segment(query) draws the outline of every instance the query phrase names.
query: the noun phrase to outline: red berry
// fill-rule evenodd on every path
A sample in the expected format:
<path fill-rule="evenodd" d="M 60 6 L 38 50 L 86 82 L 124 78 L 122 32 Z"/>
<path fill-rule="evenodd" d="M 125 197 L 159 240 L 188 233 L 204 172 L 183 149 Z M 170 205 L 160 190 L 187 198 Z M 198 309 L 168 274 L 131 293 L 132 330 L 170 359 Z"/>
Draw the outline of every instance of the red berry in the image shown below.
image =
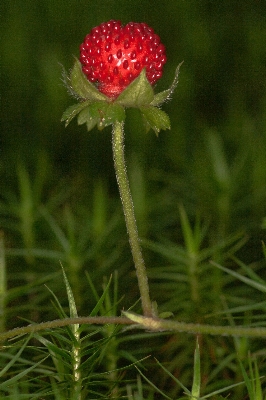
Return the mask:
<path fill-rule="evenodd" d="M 82 69 L 88 80 L 97 84 L 99 91 L 111 98 L 116 98 L 140 73 L 145 66 L 146 70 L 146 75 L 148 80 L 151 84 L 155 84 L 162 75 L 163 66 L 166 62 L 165 47 L 161 44 L 159 36 L 154 33 L 153 29 L 144 23 L 137 23 L 131 22 L 123 27 L 120 21 L 112 20 L 92 29 L 90 33 L 86 36 L 80 47 L 80 61 L 82 65 Z"/>

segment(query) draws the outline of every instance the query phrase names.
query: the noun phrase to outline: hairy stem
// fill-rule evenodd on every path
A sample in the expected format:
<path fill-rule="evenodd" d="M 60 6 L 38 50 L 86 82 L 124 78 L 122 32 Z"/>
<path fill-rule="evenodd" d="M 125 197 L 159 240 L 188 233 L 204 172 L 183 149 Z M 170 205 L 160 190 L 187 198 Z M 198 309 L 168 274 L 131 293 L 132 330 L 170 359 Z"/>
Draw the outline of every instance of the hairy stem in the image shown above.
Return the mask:
<path fill-rule="evenodd" d="M 79 329 L 79 324 L 74 324 L 70 327 L 72 327 L 73 333 L 75 337 L 75 341 L 73 344 L 72 350 L 73 364 L 73 400 L 81 400 L 82 385 L 82 381 L 80 369 L 81 359 L 81 345 Z"/>
<path fill-rule="evenodd" d="M 124 139 L 123 122 L 116 121 L 113 126 L 112 142 L 114 162 L 115 170 L 121 199 L 125 218 L 126 225 L 129 237 L 129 241 L 136 270 L 142 305 L 143 312 L 145 316 L 151 316 L 153 315 L 151 302 L 149 292 L 148 279 L 139 241 L 138 232 L 134 212 L 134 208 L 127 176 L 126 166 L 124 154 Z"/>
<path fill-rule="evenodd" d="M 129 312 L 124 312 L 125 317 L 82 317 L 68 318 L 57 320 L 49 321 L 37 324 L 33 324 L 23 327 L 15 328 L 9 331 L 0 334 L 0 342 L 22 335 L 36 332 L 48 329 L 52 329 L 75 324 L 79 324 L 104 325 L 108 324 L 131 325 L 135 328 L 139 328 L 157 332 L 165 331 L 172 332 L 184 332 L 198 334 L 222 335 L 242 337 L 249 337 L 266 338 L 266 327 L 232 326 L 213 326 L 209 325 L 188 323 L 179 321 L 156 318 L 148 318 L 141 315 L 137 315 Z"/>

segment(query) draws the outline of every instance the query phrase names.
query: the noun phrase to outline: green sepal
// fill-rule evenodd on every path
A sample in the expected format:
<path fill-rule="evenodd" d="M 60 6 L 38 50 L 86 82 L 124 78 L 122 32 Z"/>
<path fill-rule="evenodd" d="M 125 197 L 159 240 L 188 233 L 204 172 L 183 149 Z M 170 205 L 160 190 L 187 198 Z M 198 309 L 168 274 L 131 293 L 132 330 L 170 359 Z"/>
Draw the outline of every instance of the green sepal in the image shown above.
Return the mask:
<path fill-rule="evenodd" d="M 84 101 L 86 102 L 77 103 L 67 108 L 63 114 L 61 119 L 62 123 L 64 121 L 66 121 L 65 124 L 66 127 L 77 114 L 78 114 L 85 108 L 90 104 L 90 101 Z"/>
<path fill-rule="evenodd" d="M 130 85 L 125 88 L 115 101 L 115 102 L 120 104 L 126 107 L 133 107 L 138 108 L 145 105 L 149 105 L 154 99 L 154 94 L 153 89 L 151 85 L 147 79 L 146 74 L 145 67 L 138 77 L 132 81 Z"/>
<path fill-rule="evenodd" d="M 108 97 L 101 93 L 86 77 L 82 71 L 81 64 L 77 58 L 74 65 L 74 66 L 70 73 L 69 79 L 70 85 L 70 87 L 74 93 L 76 93 L 80 98 L 88 100 L 95 101 L 99 100 L 108 101 Z"/>
<path fill-rule="evenodd" d="M 90 111 L 90 106 L 89 106 L 84 109 L 78 114 L 77 121 L 78 125 L 82 125 L 82 124 L 86 123 L 88 132 L 89 131 L 92 130 L 96 125 L 98 121 L 98 117 L 97 115 L 93 115 Z"/>
<path fill-rule="evenodd" d="M 174 79 L 169 89 L 168 89 L 156 94 L 153 99 L 150 105 L 154 106 L 158 106 L 157 107 L 164 103 L 167 100 L 169 100 L 175 89 L 178 83 L 179 74 L 180 68 L 183 63 L 184 62 L 181 62 L 176 69 Z"/>
<path fill-rule="evenodd" d="M 146 126 L 146 131 L 149 131 L 149 129 L 153 129 L 157 137 L 160 130 L 163 130 L 170 129 L 170 121 L 169 117 L 165 112 L 160 109 L 156 107 L 150 106 L 146 107 L 140 107 L 140 110 L 143 117 L 145 128 Z"/>
<path fill-rule="evenodd" d="M 117 98 L 112 100 L 100 92 L 95 85 L 88 81 L 82 70 L 81 64 L 77 58 L 69 76 L 65 78 L 65 82 L 71 94 L 82 101 L 67 108 L 63 115 L 61 120 L 65 122 L 66 127 L 74 117 L 78 114 L 78 125 L 86 123 L 88 131 L 97 125 L 98 129 L 102 130 L 105 127 L 113 124 L 117 121 L 121 122 L 125 120 L 125 108 L 138 108 L 142 115 L 146 131 L 153 129 L 158 137 L 160 130 L 170 129 L 170 120 L 167 114 L 159 108 L 162 103 L 170 98 L 178 82 L 179 71 L 182 63 L 178 64 L 173 82 L 169 89 L 154 95 L 153 87 L 147 79 L 145 69 L 142 70 L 140 74 Z"/>
<path fill-rule="evenodd" d="M 165 90 L 156 94 L 154 97 L 153 101 L 150 104 L 150 105 L 155 106 L 159 106 L 168 99 L 171 94 L 171 90 L 170 89 L 166 89 L 168 90 Z"/>
<path fill-rule="evenodd" d="M 120 105 L 115 103 L 109 103 L 102 101 L 97 101 L 99 102 L 94 102 L 90 104 L 79 113 L 77 121 L 79 125 L 86 123 L 89 132 L 93 127 L 97 125 L 98 129 L 101 130 L 107 126 L 114 124 L 116 120 L 117 121 L 121 122 L 125 120 L 125 112 L 124 108 Z"/>

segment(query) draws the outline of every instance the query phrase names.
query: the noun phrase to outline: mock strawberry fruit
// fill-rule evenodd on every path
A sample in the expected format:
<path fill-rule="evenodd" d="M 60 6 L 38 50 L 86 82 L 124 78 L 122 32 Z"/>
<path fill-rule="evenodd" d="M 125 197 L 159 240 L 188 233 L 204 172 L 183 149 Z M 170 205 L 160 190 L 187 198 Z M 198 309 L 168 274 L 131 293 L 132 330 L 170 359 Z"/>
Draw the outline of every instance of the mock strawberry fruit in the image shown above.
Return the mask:
<path fill-rule="evenodd" d="M 166 63 L 165 46 L 161 44 L 159 36 L 154 33 L 153 29 L 144 23 L 137 23 L 131 22 L 123 27 L 120 21 L 111 20 L 92 29 L 90 33 L 86 36 L 80 47 L 80 60 L 83 72 L 89 81 L 96 84 L 100 92 L 111 98 L 115 99 L 140 73 L 145 67 L 147 80 L 153 85 L 161 78 L 164 64 Z"/>

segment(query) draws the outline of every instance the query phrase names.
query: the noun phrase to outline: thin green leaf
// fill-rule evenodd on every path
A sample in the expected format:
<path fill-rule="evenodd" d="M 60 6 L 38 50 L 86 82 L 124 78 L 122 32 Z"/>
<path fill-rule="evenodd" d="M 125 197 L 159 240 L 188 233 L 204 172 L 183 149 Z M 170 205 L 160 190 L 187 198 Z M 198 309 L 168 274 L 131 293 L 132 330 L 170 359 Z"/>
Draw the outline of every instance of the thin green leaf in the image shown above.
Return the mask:
<path fill-rule="evenodd" d="M 266 293 L 266 284 L 262 284 L 244 276 L 234 271 L 220 265 L 215 262 L 211 261 L 211 264 L 220 269 L 235 277 L 241 281 L 254 288 L 264 293 Z"/>
<path fill-rule="evenodd" d="M 39 365 L 43 363 L 48 357 L 46 357 L 42 359 L 42 360 L 30 367 L 17 374 L 11 378 L 2 383 L 0 383 L 0 389 L 3 390 L 8 388 L 13 385 L 28 374 L 33 370 Z"/>
<path fill-rule="evenodd" d="M 157 364 L 165 371 L 167 375 L 171 377 L 174 381 L 176 383 L 183 389 L 186 394 L 186 395 L 190 396 L 191 394 L 191 392 L 183 385 L 181 381 L 180 381 L 169 371 L 156 359 Z"/>
<path fill-rule="evenodd" d="M 245 383 L 247 388 L 250 399 L 253 399 L 254 397 L 254 395 L 253 386 L 250 379 L 247 374 L 241 361 L 239 360 L 240 367 L 244 380 Z"/>
<path fill-rule="evenodd" d="M 163 392 L 155 385 L 142 373 L 140 369 L 136 367 L 136 368 L 141 376 L 147 381 L 145 382 L 148 382 L 151 387 L 152 387 L 165 398 L 171 400 L 173 400 Z"/>
<path fill-rule="evenodd" d="M 31 337 L 30 335 L 28 338 L 20 349 L 16 355 L 12 357 L 12 358 L 6 366 L 1 370 L 0 371 L 0 377 L 4 376 L 7 372 L 15 363 L 19 358 L 21 354 L 24 350 L 28 343 Z"/>
<path fill-rule="evenodd" d="M 197 339 L 196 347 L 194 355 L 194 371 L 192 388 L 191 395 L 191 399 L 198 399 L 200 396 L 201 379 L 200 366 L 200 359 L 199 344 Z"/>
<path fill-rule="evenodd" d="M 90 314 L 90 316 L 96 316 L 99 311 L 102 307 L 104 301 L 109 289 L 111 283 L 112 277 L 113 276 L 111 276 L 107 284 L 103 293 L 99 299 L 96 305 L 93 309 Z"/>

